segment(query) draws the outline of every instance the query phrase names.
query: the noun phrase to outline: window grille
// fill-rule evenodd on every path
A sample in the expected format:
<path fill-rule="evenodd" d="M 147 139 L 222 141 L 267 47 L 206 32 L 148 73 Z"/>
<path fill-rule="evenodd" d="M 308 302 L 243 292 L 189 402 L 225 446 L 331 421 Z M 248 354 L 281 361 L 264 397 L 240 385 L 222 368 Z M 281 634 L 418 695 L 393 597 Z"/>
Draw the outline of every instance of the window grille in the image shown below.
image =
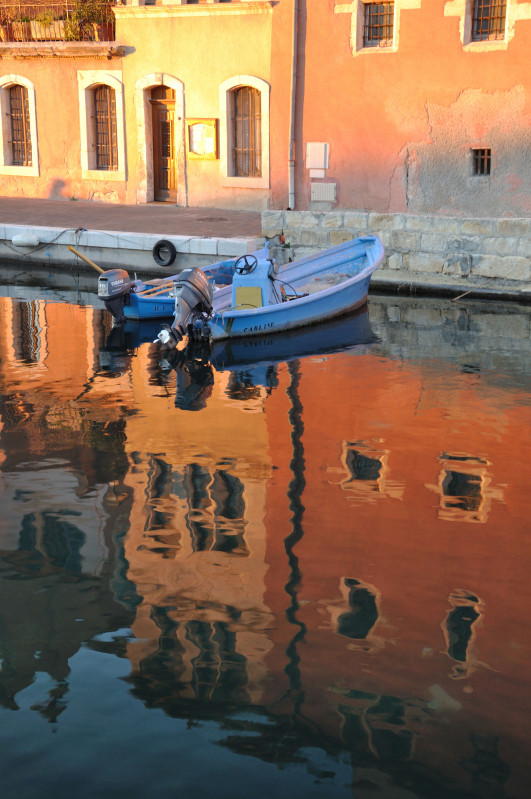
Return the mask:
<path fill-rule="evenodd" d="M 232 116 L 232 160 L 233 176 L 260 177 L 262 173 L 261 132 L 261 96 L 258 90 L 249 86 L 244 86 L 233 90 L 231 94 Z"/>
<path fill-rule="evenodd" d="M 9 91 L 12 144 L 12 164 L 16 166 L 31 166 L 32 162 L 32 155 L 29 111 L 28 92 L 26 88 L 20 85 L 16 85 L 11 87 Z"/>
<path fill-rule="evenodd" d="M 505 35 L 506 11 L 506 0 L 474 0 L 472 22 L 472 40 L 477 41 L 483 40 L 504 39 Z"/>
<path fill-rule="evenodd" d="M 364 47 L 385 47 L 392 46 L 393 42 L 394 18 L 394 2 L 384 2 L 382 3 L 368 3 L 365 5 L 364 26 Z"/>
<path fill-rule="evenodd" d="M 112 88 L 106 85 L 102 85 L 94 88 L 94 140 L 96 152 L 96 170 L 118 170 L 117 135 L 115 93 Z"/>
<path fill-rule="evenodd" d="M 491 173 L 491 148 L 478 148 L 472 150 L 473 162 L 473 175 L 477 176 L 490 175 Z"/>

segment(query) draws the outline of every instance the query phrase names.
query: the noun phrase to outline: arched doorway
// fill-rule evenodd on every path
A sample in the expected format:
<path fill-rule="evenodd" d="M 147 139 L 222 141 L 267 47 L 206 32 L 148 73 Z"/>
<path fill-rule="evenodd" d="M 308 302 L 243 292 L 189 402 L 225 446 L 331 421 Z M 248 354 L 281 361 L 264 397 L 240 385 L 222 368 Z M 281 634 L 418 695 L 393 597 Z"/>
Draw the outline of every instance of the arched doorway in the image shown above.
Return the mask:
<path fill-rule="evenodd" d="M 175 90 L 164 85 L 154 87 L 151 91 L 150 100 L 152 111 L 153 176 L 154 184 L 154 200 L 161 202 L 177 202 L 177 164 L 175 142 Z"/>

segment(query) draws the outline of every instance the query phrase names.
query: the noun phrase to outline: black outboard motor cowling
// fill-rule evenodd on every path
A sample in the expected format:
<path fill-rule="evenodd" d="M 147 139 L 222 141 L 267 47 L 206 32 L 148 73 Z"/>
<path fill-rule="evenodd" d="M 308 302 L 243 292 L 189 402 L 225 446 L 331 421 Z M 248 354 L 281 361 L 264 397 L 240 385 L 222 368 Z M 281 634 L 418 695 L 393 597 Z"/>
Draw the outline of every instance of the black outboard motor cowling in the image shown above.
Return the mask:
<path fill-rule="evenodd" d="M 205 274 L 201 269 L 196 267 L 183 270 L 174 281 L 175 303 L 175 318 L 171 328 L 164 328 L 158 335 L 158 339 L 162 344 L 175 345 L 184 337 L 197 320 L 205 321 L 212 315 L 212 308 L 213 290 Z"/>
<path fill-rule="evenodd" d="M 104 301 L 105 306 L 110 312 L 117 323 L 121 324 L 125 322 L 124 308 L 129 302 L 129 297 L 133 289 L 133 285 L 127 271 L 122 269 L 114 269 L 103 272 L 98 279 L 98 297 Z"/>

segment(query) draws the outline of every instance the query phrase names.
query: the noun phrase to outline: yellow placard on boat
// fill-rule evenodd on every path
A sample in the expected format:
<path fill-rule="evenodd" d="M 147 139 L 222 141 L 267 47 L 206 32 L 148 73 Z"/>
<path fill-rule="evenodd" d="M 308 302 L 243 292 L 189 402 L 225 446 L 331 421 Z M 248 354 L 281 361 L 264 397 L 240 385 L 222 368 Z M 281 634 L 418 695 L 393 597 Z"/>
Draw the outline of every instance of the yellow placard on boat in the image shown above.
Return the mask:
<path fill-rule="evenodd" d="M 239 286 L 236 288 L 235 305 L 236 309 L 248 309 L 258 307 L 262 307 L 262 291 L 260 286 Z"/>

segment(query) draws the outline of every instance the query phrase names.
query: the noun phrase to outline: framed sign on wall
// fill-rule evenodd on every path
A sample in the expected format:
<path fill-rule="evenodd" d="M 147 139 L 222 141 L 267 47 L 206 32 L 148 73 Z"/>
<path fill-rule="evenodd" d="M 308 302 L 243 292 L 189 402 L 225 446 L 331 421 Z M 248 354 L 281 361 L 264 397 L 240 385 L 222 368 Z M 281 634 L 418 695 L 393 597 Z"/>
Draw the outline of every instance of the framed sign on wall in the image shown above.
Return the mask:
<path fill-rule="evenodd" d="M 218 120 L 213 118 L 191 118 L 186 120 L 186 131 L 187 153 L 190 158 L 201 159 L 218 159 Z"/>

